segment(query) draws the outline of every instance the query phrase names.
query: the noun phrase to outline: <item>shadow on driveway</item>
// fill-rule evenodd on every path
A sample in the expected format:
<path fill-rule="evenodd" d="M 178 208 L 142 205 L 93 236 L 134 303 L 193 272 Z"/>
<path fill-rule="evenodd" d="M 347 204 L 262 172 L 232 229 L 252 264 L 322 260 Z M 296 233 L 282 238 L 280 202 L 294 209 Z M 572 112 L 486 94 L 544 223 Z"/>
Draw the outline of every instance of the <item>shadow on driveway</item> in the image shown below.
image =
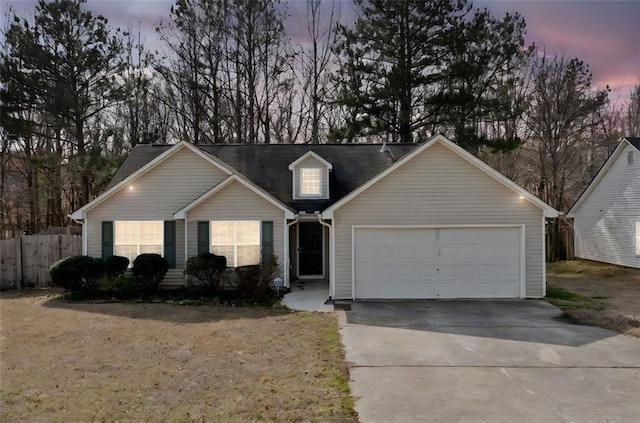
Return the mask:
<path fill-rule="evenodd" d="M 617 335 L 616 333 L 589 326 L 580 325 L 580 330 L 576 331 L 574 325 L 564 319 L 562 311 L 542 300 L 426 300 L 422 301 L 361 301 L 351 303 L 351 310 L 346 312 L 347 323 L 352 324 L 396 328 L 417 331 L 426 331 L 538 343 L 569 346 L 578 346 L 591 343 Z"/>

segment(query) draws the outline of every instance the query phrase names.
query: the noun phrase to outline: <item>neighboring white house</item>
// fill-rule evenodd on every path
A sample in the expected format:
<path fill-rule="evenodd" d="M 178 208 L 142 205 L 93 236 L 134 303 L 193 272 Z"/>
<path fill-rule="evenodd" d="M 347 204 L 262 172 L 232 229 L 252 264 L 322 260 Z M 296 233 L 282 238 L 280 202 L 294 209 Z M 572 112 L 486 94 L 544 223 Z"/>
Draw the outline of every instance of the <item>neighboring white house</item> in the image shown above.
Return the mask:
<path fill-rule="evenodd" d="M 640 268 L 640 138 L 622 138 L 617 147 L 571 209 L 568 216 L 574 218 L 575 238 L 575 257 L 631 267 Z"/>
<path fill-rule="evenodd" d="M 220 145 L 196 146 L 189 144 L 136 146 L 103 194 L 74 213 L 73 218 L 83 222 L 84 253 L 93 256 L 123 255 L 133 259 L 138 253 L 155 252 L 164 255 L 171 265 L 168 283 L 185 283 L 181 275 L 186 259 L 203 251 L 226 256 L 229 267 L 257 264 L 267 256 L 277 255 L 287 284 L 296 279 L 326 279 L 328 295 L 335 299 L 444 298 L 539 298 L 545 296 L 545 254 L 544 239 L 545 217 L 557 217 L 557 211 L 439 134 L 424 144 Z"/>

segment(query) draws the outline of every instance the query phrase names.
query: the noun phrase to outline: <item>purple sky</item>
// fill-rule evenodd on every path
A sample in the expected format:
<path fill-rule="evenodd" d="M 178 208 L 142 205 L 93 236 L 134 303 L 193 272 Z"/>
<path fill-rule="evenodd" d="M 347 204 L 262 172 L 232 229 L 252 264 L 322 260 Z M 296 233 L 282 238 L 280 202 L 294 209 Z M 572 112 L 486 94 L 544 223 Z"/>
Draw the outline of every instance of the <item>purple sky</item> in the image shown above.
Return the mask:
<path fill-rule="evenodd" d="M 487 7 L 497 16 L 517 11 L 523 15 L 527 23 L 527 43 L 534 42 L 550 55 L 556 54 L 579 58 L 590 65 L 596 86 L 603 87 L 608 84 L 612 90 L 610 99 L 623 101 L 627 99 L 632 88 L 640 82 L 640 0 L 601 0 L 475 0 L 475 7 Z M 170 8 L 174 0 L 88 0 L 87 7 L 95 13 L 106 16 L 112 25 L 125 28 L 130 24 L 142 23 L 142 29 L 147 32 L 147 42 L 155 42 L 154 27 L 161 21 L 167 22 Z M 303 32 L 305 27 L 305 0 L 289 0 L 289 17 L 286 28 L 293 37 Z M 33 8 L 35 0 L 4 0 L 3 12 L 7 5 L 12 6 L 21 13 L 29 13 Z M 354 6 L 350 0 L 336 0 L 342 3 L 342 20 L 352 19 Z"/>

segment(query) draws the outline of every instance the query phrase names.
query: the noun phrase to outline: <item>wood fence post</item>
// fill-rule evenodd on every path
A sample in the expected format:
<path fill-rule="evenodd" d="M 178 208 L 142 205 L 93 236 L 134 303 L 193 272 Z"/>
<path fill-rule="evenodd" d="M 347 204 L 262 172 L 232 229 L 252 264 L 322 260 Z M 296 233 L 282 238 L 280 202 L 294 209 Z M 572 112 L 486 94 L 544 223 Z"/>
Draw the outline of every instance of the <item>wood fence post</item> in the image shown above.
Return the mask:
<path fill-rule="evenodd" d="M 16 266 L 18 279 L 17 282 L 17 289 L 20 290 L 22 289 L 22 280 L 23 276 L 22 261 L 22 236 L 18 236 L 18 241 L 16 244 L 16 262 L 17 260 Z"/>

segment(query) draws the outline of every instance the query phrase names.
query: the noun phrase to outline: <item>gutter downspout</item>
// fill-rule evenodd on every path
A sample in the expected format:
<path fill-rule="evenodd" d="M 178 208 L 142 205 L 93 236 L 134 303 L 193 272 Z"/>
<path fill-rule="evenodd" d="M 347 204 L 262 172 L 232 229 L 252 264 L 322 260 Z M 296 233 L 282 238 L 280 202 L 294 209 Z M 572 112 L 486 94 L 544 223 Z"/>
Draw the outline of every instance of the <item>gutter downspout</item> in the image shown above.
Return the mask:
<path fill-rule="evenodd" d="M 290 281 L 291 277 L 290 277 L 292 269 L 291 270 L 290 255 L 290 227 L 298 223 L 299 219 L 299 214 L 295 214 L 293 220 L 286 225 L 287 229 L 287 238 L 285 241 L 286 252 L 285 253 L 285 258 L 287 261 L 286 266 L 287 272 L 286 283 L 290 289 Z"/>
<path fill-rule="evenodd" d="M 332 289 L 333 282 L 331 277 L 334 263 L 333 262 L 333 250 L 332 246 L 334 241 L 332 236 L 329 236 L 329 251 L 330 249 L 329 257 L 329 282 L 330 286 L 329 297 L 325 304 L 332 304 L 335 302 L 332 298 Z M 316 215 L 320 224 L 326 227 L 329 231 L 329 235 L 331 235 L 332 228 L 331 224 L 324 221 L 320 213 L 316 211 Z"/>

